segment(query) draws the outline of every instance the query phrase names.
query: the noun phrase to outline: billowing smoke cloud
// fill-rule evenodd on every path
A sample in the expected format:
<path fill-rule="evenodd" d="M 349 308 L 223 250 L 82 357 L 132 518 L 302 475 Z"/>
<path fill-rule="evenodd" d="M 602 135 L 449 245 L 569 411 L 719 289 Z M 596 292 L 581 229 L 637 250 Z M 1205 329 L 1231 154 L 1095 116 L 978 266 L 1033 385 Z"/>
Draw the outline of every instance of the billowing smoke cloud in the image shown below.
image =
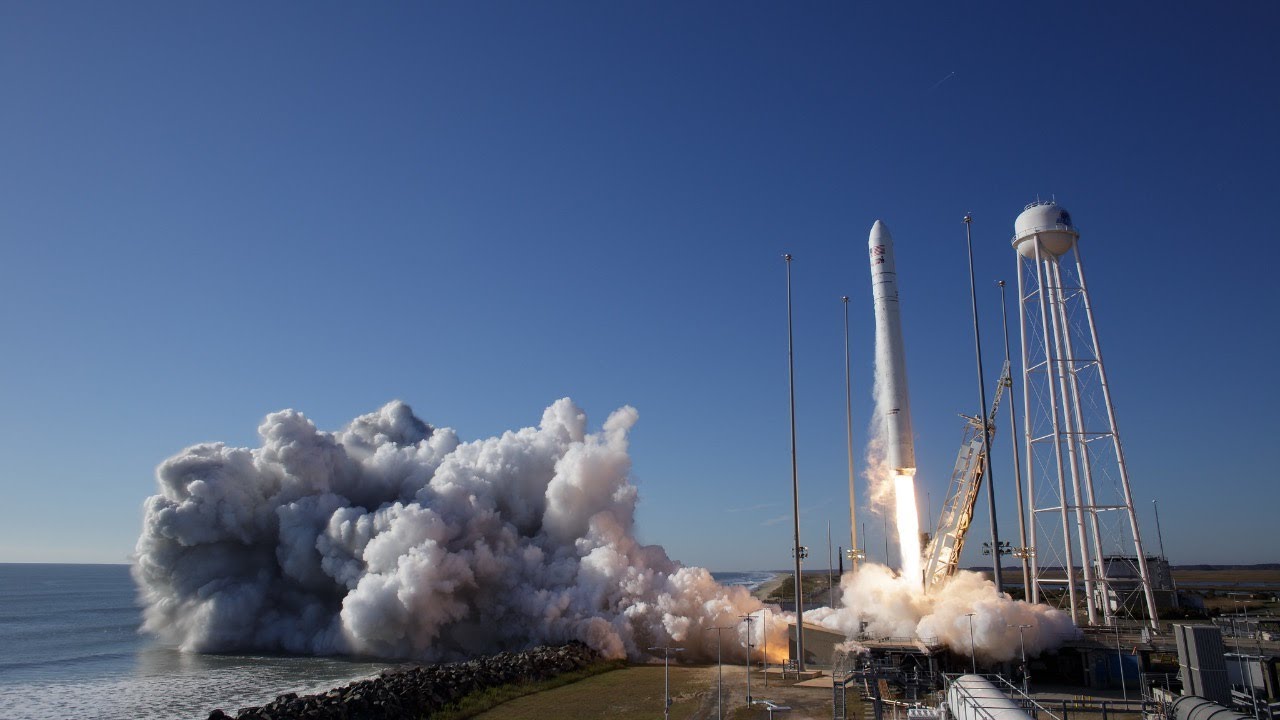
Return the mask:
<path fill-rule="evenodd" d="M 723 637 L 726 660 L 743 660 L 746 631 L 737 616 L 762 610 L 746 589 L 719 586 L 705 569 L 681 567 L 657 545 L 639 545 L 633 534 L 637 492 L 629 480 L 628 434 L 638 415 L 630 406 L 612 413 L 598 433 L 588 433 L 586 415 L 567 398 L 546 409 L 539 425 L 475 442 L 460 442 L 454 431 L 427 426 L 404 404 L 396 401 L 334 433 L 322 432 L 302 414 L 289 410 L 269 415 L 259 428 L 261 446 L 252 450 L 214 443 L 191 446 L 158 468 L 159 494 L 148 499 L 134 570 L 145 606 L 145 630 L 189 651 L 259 650 L 437 660 L 578 638 L 609 657 L 644 657 L 648 647 L 672 644 L 684 647 L 690 660 L 715 657 L 715 625 L 739 628 Z M 772 617 L 767 642 L 757 622 L 752 642 L 785 649 L 785 625 Z"/>
<path fill-rule="evenodd" d="M 882 565 L 864 564 L 858 571 L 845 574 L 841 582 L 843 607 L 837 610 L 821 608 L 805 613 L 805 620 L 840 632 L 849 638 L 857 638 L 862 633 L 871 638 L 885 637 L 935 639 L 959 654 L 968 655 L 971 645 L 969 613 L 973 613 L 973 645 L 980 660 L 1001 661 L 1013 659 L 1020 654 L 1019 625 L 1032 625 L 1024 633 L 1028 656 L 1035 656 L 1081 634 L 1067 613 L 1046 606 L 1017 601 L 996 593 L 994 584 L 976 572 L 960 571 L 948 581 L 926 594 Z M 846 650 L 857 647 L 852 642 Z"/>

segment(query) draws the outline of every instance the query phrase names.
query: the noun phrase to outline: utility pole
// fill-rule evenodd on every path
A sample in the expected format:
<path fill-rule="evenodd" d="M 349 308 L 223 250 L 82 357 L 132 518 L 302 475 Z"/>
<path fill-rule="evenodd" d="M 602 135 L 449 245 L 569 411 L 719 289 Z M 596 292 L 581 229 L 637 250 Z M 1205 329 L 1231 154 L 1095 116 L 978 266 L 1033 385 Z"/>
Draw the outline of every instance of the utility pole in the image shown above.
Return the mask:
<path fill-rule="evenodd" d="M 732 628 L 728 626 L 718 626 L 706 629 L 709 632 L 714 630 L 717 634 L 717 659 L 718 671 L 717 702 L 718 720 L 723 720 L 723 670 L 721 650 L 721 636 L 723 631 Z"/>
<path fill-rule="evenodd" d="M 762 622 L 763 648 L 764 686 L 768 689 L 768 673 L 769 669 L 768 650 L 768 615 L 766 609 L 762 608 L 760 611 L 762 616 L 761 620 Z"/>
<path fill-rule="evenodd" d="M 746 672 L 746 698 L 749 709 L 753 703 L 750 686 L 751 654 L 752 643 L 751 640 L 751 623 L 755 620 L 752 614 L 738 616 L 745 621 L 747 625 L 747 636 L 746 649 L 747 653 Z"/>
<path fill-rule="evenodd" d="M 678 648 L 667 646 L 661 647 L 649 647 L 650 651 L 664 651 L 664 720 L 669 720 L 671 701 L 669 689 L 669 660 L 672 652 L 683 652 L 684 648 Z"/>

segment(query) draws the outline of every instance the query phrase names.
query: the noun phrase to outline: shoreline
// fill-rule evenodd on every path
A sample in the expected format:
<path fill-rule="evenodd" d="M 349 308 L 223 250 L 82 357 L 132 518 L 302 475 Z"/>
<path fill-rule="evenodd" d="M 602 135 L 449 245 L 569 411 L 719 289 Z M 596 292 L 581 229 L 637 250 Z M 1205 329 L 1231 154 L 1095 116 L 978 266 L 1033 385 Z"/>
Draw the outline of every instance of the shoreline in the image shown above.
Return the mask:
<path fill-rule="evenodd" d="M 784 582 L 792 578 L 792 573 L 788 572 L 780 572 L 775 574 L 768 580 L 762 583 L 752 590 L 752 596 L 768 604 L 770 596 L 774 595 Z"/>

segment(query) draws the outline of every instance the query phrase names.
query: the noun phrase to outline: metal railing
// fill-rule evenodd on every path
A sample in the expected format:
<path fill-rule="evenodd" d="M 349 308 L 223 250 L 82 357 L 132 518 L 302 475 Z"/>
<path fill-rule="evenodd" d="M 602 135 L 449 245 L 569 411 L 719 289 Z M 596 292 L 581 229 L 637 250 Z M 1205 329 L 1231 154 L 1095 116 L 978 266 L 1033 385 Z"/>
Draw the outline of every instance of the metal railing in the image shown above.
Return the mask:
<path fill-rule="evenodd" d="M 1039 701 L 1023 693 L 1021 688 L 999 674 L 982 674 L 978 675 L 991 683 L 1024 711 L 1034 718 L 1048 717 L 1052 720 L 1067 720 L 1065 707 L 1061 715 L 1054 712 Z M 980 698 L 974 695 L 965 686 L 961 685 L 957 689 L 960 695 L 986 720 L 993 720 L 990 712 L 979 702 Z M 943 675 L 946 695 L 949 695 L 956 680 L 962 676 L 961 674 L 947 673 Z"/>

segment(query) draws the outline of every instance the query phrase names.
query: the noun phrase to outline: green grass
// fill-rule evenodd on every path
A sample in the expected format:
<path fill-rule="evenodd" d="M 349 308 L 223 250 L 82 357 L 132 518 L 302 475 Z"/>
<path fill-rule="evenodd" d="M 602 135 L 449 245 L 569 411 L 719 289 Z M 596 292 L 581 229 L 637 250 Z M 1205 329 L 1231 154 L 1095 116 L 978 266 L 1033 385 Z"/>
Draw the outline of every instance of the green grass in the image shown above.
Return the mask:
<path fill-rule="evenodd" d="M 661 716 L 663 696 L 663 668 L 660 664 L 628 667 L 617 671 L 601 673 L 545 691 L 521 696 L 495 706 L 476 716 L 482 720 L 543 720 L 548 717 L 569 720 L 607 717 L 613 720 L 650 720 Z M 672 703 L 671 720 L 687 720 L 706 702 L 714 703 L 714 687 L 711 683 L 711 672 L 707 668 L 672 666 L 670 670 Z M 449 717 L 471 717 L 465 715 Z"/>
<path fill-rule="evenodd" d="M 624 668 L 628 665 L 624 660 L 598 662 L 579 670 L 566 673 L 544 681 L 516 683 L 493 687 L 465 696 L 458 703 L 445 708 L 430 716 L 432 720 L 460 720 L 473 717 L 493 708 L 516 699 L 537 693 L 566 686 L 594 676 Z"/>
<path fill-rule="evenodd" d="M 814 571 L 809 573 L 802 574 L 803 590 L 807 602 L 818 601 L 825 603 L 828 599 L 829 586 L 829 579 L 826 571 Z M 783 581 L 766 597 L 766 602 L 790 602 L 794 600 L 794 574 L 788 573 Z M 840 595 L 839 576 L 832 578 L 836 595 Z"/>

